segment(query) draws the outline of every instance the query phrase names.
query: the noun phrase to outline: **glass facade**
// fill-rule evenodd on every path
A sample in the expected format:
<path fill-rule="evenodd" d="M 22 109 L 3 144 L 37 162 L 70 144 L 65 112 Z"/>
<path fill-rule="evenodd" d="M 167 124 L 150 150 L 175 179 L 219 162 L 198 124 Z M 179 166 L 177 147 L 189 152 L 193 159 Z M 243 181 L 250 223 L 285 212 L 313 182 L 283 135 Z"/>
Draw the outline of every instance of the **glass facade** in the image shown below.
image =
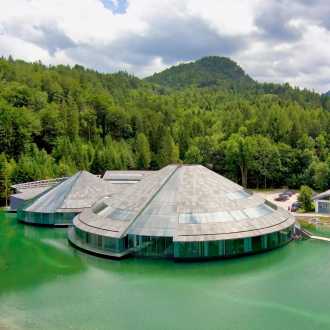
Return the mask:
<path fill-rule="evenodd" d="M 74 212 L 65 212 L 49 213 L 45 213 L 31 212 L 23 210 L 19 210 L 18 209 L 17 214 L 19 220 L 28 223 L 42 225 L 68 225 L 72 224 L 72 222 L 73 218 L 78 214 Z"/>
<path fill-rule="evenodd" d="M 59 226 L 62 225 L 71 225 L 74 217 L 79 213 L 77 212 L 48 212 L 50 213 L 42 212 L 44 213 L 38 212 L 32 212 L 26 210 L 29 206 L 33 204 L 35 200 L 36 200 L 48 192 L 48 189 L 46 191 L 29 200 L 24 201 L 17 210 L 17 216 L 19 220 L 28 223 L 39 225 Z"/>
<path fill-rule="evenodd" d="M 128 249 L 128 239 L 127 237 L 120 239 L 107 237 L 95 234 L 90 233 L 83 231 L 76 227 L 74 227 L 74 237 L 71 237 L 78 245 L 83 247 L 88 250 L 88 247 L 93 248 L 91 249 L 104 252 L 117 253 L 122 253 Z"/>
<path fill-rule="evenodd" d="M 173 257 L 174 252 L 174 248 L 173 241 L 172 237 L 162 237 L 148 236 L 128 235 L 128 240 L 129 248 L 131 248 L 135 255 L 139 256 L 152 257 Z"/>
<path fill-rule="evenodd" d="M 90 248 L 106 252 L 120 253 L 127 251 L 131 254 L 137 256 L 163 258 L 192 259 L 195 258 L 220 258 L 233 257 L 248 254 L 261 252 L 282 246 L 291 240 L 293 235 L 293 227 L 266 235 L 246 238 L 242 239 L 195 242 L 173 242 L 172 237 L 161 237 L 147 236 L 129 235 L 121 239 L 110 238 L 82 231 L 75 227 L 74 230 L 74 239 L 79 241 L 79 245 L 87 249 Z"/>
<path fill-rule="evenodd" d="M 293 227 L 286 228 L 288 229 L 261 236 L 251 237 L 242 239 L 198 242 L 175 242 L 174 247 L 174 257 L 183 259 L 190 258 L 209 258 L 222 257 L 224 258 L 237 256 L 245 254 L 257 253 L 278 247 L 285 244 L 291 240 L 293 235 Z"/>

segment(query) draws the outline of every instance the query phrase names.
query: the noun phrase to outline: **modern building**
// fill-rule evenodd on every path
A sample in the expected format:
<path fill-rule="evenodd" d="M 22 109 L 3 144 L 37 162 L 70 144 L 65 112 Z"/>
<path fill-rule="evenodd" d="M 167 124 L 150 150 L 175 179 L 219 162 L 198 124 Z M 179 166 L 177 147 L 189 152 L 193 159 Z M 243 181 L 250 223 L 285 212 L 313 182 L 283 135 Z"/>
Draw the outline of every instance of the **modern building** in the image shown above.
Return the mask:
<path fill-rule="evenodd" d="M 313 199 L 315 203 L 315 212 L 317 213 L 330 214 L 330 190 L 328 190 L 324 192 L 317 195 L 313 197 Z"/>
<path fill-rule="evenodd" d="M 265 251 L 284 245 L 292 239 L 295 219 L 288 212 L 264 200 L 231 181 L 200 165 L 170 165 L 149 175 L 137 183 L 128 187 L 119 194 L 103 198 L 74 218 L 73 226 L 69 228 L 69 239 L 73 245 L 92 253 L 110 257 L 121 258 L 128 255 L 151 257 L 164 257 L 180 259 L 231 257 Z"/>
<path fill-rule="evenodd" d="M 105 196 L 110 196 L 121 191 L 123 189 L 122 185 L 113 185 L 86 171 L 81 171 L 54 186 L 49 187 L 40 194 L 31 199 L 27 199 L 24 203 L 17 211 L 18 219 L 23 222 L 41 225 L 49 225 L 60 226 L 72 224 L 72 219 L 80 212 L 92 206 L 96 201 Z"/>

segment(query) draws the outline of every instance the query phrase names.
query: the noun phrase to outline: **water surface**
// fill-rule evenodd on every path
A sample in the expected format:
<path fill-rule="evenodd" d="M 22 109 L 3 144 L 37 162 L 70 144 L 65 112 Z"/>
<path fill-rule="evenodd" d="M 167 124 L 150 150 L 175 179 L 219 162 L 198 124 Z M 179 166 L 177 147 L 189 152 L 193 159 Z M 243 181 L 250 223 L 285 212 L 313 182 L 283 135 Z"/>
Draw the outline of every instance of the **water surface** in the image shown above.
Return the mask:
<path fill-rule="evenodd" d="M 327 242 L 309 241 L 293 242 L 283 248 L 267 253 L 244 258 L 197 263 L 176 263 L 172 261 L 135 259 L 116 261 L 90 256 L 76 250 L 67 243 L 65 229 L 41 228 L 17 224 L 15 216 L 2 213 L 0 217 L 0 329 L 75 329 L 79 330 L 110 329 L 158 330 L 177 329 L 268 329 L 330 329 L 330 246 Z"/>
<path fill-rule="evenodd" d="M 301 224 L 303 228 L 304 228 L 313 235 L 329 238 L 330 238 L 330 227 L 329 223 L 323 223 L 315 224 L 306 222 L 302 222 Z"/>

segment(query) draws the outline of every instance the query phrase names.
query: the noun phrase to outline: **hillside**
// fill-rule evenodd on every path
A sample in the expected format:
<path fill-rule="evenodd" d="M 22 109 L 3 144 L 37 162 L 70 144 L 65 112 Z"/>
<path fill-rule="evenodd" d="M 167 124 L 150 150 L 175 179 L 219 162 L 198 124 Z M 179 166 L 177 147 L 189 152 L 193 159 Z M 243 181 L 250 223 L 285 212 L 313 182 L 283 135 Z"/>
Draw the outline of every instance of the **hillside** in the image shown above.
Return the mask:
<path fill-rule="evenodd" d="M 171 68 L 146 80 L 142 80 L 126 73 L 104 74 L 78 66 L 46 66 L 39 63 L 28 63 L 17 60 L 0 58 L 0 202 L 7 190 L 7 184 L 69 175 L 83 169 L 99 174 L 109 169 L 158 169 L 170 163 L 198 163 L 212 166 L 214 170 L 240 183 L 244 182 L 251 187 L 272 187 L 285 186 L 298 187 L 305 183 L 321 191 L 330 185 L 330 160 L 328 148 L 330 141 L 330 99 L 311 91 L 294 88 L 287 84 L 262 84 L 254 81 L 237 65 L 229 59 L 209 57 L 195 62 Z M 164 74 L 166 83 L 161 85 L 155 81 L 163 81 Z"/>
<path fill-rule="evenodd" d="M 252 88 L 255 84 L 252 78 L 249 77 L 235 62 L 228 58 L 213 56 L 211 57 L 205 57 L 197 61 L 170 67 L 170 68 L 146 78 L 145 81 L 171 88 L 183 88 L 191 86 L 200 87 L 217 87 L 223 89 L 236 90 L 240 90 L 244 88 Z"/>
<path fill-rule="evenodd" d="M 166 88 L 167 91 L 181 90 L 194 87 L 199 89 L 224 91 L 237 93 L 247 98 L 254 98 L 258 95 L 275 95 L 279 97 L 284 101 L 294 101 L 303 106 L 322 107 L 330 111 L 330 103 L 319 94 L 310 90 L 291 87 L 289 84 L 263 83 L 259 83 L 246 74 L 240 66 L 229 58 L 213 56 L 203 58 L 194 62 L 179 65 L 171 67 L 144 79 L 144 81 Z"/>

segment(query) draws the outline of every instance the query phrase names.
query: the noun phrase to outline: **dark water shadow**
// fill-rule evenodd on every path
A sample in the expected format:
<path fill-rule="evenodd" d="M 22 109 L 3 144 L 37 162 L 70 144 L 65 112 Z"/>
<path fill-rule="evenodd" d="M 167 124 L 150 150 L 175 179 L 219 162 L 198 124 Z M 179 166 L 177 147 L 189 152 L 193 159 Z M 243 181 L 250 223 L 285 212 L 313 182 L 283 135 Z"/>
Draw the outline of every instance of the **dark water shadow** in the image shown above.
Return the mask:
<path fill-rule="evenodd" d="M 54 280 L 58 278 L 70 276 L 85 271 L 87 268 L 80 258 L 74 255 L 68 247 L 65 229 L 37 228 L 18 223 L 14 214 L 9 214 L 1 212 L 0 215 L 0 296 L 11 291 L 20 290 Z"/>

